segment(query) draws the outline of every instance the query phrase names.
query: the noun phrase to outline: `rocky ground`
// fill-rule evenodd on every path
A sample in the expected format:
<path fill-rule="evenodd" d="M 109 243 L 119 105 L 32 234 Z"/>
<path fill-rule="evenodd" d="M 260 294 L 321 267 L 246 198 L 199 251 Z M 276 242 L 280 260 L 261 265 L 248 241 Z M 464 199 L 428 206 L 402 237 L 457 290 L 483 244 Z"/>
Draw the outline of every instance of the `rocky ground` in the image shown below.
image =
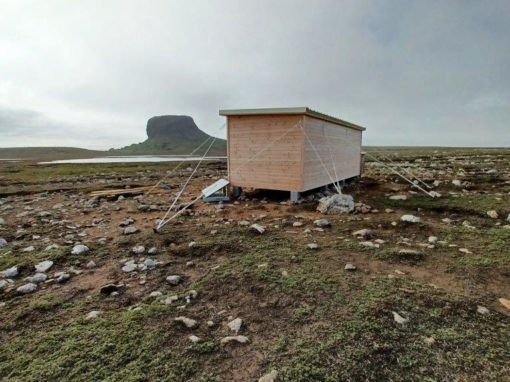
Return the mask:
<path fill-rule="evenodd" d="M 328 214 L 317 212 L 319 193 L 305 195 L 300 203 L 290 204 L 287 193 L 247 192 L 237 201 L 223 205 L 198 203 L 195 208 L 154 234 L 153 229 L 190 173 L 187 165 L 164 181 L 169 186 L 153 194 L 98 199 L 89 197 L 91 191 L 129 186 L 136 187 L 155 184 L 171 166 L 167 163 L 127 165 L 63 165 L 39 166 L 24 162 L 0 164 L 0 379 L 13 381 L 94 380 L 125 381 L 411 381 L 510 381 L 510 150 L 429 150 L 389 150 L 374 156 L 395 162 L 408 176 L 417 175 L 442 197 L 431 199 L 378 164 L 369 161 L 363 179 L 346 187 L 343 192 L 352 196 L 356 205 L 348 213 Z M 226 174 L 223 162 L 205 165 L 182 198 L 183 203 L 194 198 L 200 189 Z"/>

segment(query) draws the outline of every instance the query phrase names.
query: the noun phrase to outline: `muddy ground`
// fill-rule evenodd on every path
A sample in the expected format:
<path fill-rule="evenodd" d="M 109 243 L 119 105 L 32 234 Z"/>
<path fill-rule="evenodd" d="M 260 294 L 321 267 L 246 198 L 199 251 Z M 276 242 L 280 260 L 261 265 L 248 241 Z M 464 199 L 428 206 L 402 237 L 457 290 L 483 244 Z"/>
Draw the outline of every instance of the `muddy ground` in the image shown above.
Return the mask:
<path fill-rule="evenodd" d="M 24 162 L 0 164 L 0 237 L 6 241 L 0 249 L 0 271 L 8 271 L 0 279 L 0 379 L 8 381 L 104 380 L 111 381 L 255 381 L 273 371 L 276 381 L 510 381 L 510 306 L 504 307 L 510 293 L 510 150 L 425 149 L 372 152 L 379 158 L 398 165 L 407 176 L 416 175 L 442 197 L 433 200 L 377 163 L 368 161 L 363 178 L 343 189 L 359 204 L 354 212 L 327 216 L 316 211 L 318 193 L 308 193 L 300 203 L 291 204 L 286 193 L 247 191 L 240 199 L 224 205 L 198 203 L 193 210 L 164 227 L 158 235 L 152 231 L 191 172 L 192 162 L 168 176 L 173 164 L 38 165 Z M 210 163 L 202 167 L 182 197 L 182 203 L 192 200 L 200 189 L 225 175 L 225 163 Z M 93 199 L 91 191 L 152 185 L 166 175 L 165 187 L 152 194 Z M 35 266 L 48 259 L 54 263 L 46 272 L 36 272 Z M 416 224 L 401 221 L 402 215 L 413 215 L 421 220 Z M 174 318 L 185 317 L 195 321 L 190 329 Z M 326 218 L 332 226 L 319 228 L 313 221 Z M 266 228 L 262 235 L 249 228 L 254 222 Z M 71 253 L 80 243 L 89 249 L 84 254 Z M 238 331 L 228 326 L 235 318 L 243 320 Z M 363 228 L 371 231 L 363 237 L 352 235 Z M 125 234 L 126 226 L 137 228 L 134 234 Z M 345 270 L 347 263 L 356 269 Z"/>

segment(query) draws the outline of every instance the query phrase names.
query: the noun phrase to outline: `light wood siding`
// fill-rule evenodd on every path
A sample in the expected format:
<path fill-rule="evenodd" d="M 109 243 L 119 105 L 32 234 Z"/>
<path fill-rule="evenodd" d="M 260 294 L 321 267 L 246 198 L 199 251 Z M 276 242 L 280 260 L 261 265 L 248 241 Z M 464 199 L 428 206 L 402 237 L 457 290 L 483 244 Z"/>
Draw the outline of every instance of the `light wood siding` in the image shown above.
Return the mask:
<path fill-rule="evenodd" d="M 318 157 L 309 141 L 305 137 L 304 152 L 304 189 L 308 190 L 332 183 L 331 178 L 337 181 L 346 179 L 360 175 L 361 155 L 361 146 L 362 132 L 326 121 L 308 116 L 305 116 L 305 130 L 310 140 L 316 148 Z M 318 156 L 321 158 L 327 170 L 323 166 Z"/>
<path fill-rule="evenodd" d="M 296 115 L 260 115 L 256 116 L 227 116 L 228 146 L 228 165 L 229 179 L 232 185 L 242 187 L 265 189 L 297 191 L 303 191 L 303 168 L 304 138 L 300 127 L 303 122 L 304 116 Z M 279 141 L 274 141 L 285 134 Z"/>

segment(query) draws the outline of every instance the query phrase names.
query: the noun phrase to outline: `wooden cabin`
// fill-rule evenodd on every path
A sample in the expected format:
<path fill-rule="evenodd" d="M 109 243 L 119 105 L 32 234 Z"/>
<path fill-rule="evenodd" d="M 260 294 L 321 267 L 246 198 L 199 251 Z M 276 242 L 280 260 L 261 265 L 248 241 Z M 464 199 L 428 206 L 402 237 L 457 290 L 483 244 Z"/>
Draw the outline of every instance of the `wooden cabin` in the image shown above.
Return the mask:
<path fill-rule="evenodd" d="M 363 127 L 317 112 L 306 107 L 293 108 L 248 109 L 236 110 L 220 110 L 219 114 L 227 118 L 228 175 L 230 183 L 235 187 L 291 191 L 291 200 L 299 198 L 299 193 L 361 175 L 361 152 Z"/>

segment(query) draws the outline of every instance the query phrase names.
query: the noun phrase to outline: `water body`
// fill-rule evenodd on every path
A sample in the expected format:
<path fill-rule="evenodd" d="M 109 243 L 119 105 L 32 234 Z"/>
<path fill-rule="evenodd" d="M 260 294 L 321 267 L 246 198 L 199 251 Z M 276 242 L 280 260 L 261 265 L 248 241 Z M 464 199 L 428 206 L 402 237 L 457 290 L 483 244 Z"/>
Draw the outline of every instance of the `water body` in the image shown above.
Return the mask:
<path fill-rule="evenodd" d="M 55 160 L 53 161 L 40 162 L 37 164 L 83 164 L 106 163 L 127 163 L 150 162 L 171 162 L 192 161 L 198 161 L 202 158 L 198 156 L 186 156 L 144 155 L 139 156 L 112 156 L 92 158 L 82 159 Z M 225 160 L 227 157 L 207 157 L 203 159 L 209 161 L 214 160 Z"/>

